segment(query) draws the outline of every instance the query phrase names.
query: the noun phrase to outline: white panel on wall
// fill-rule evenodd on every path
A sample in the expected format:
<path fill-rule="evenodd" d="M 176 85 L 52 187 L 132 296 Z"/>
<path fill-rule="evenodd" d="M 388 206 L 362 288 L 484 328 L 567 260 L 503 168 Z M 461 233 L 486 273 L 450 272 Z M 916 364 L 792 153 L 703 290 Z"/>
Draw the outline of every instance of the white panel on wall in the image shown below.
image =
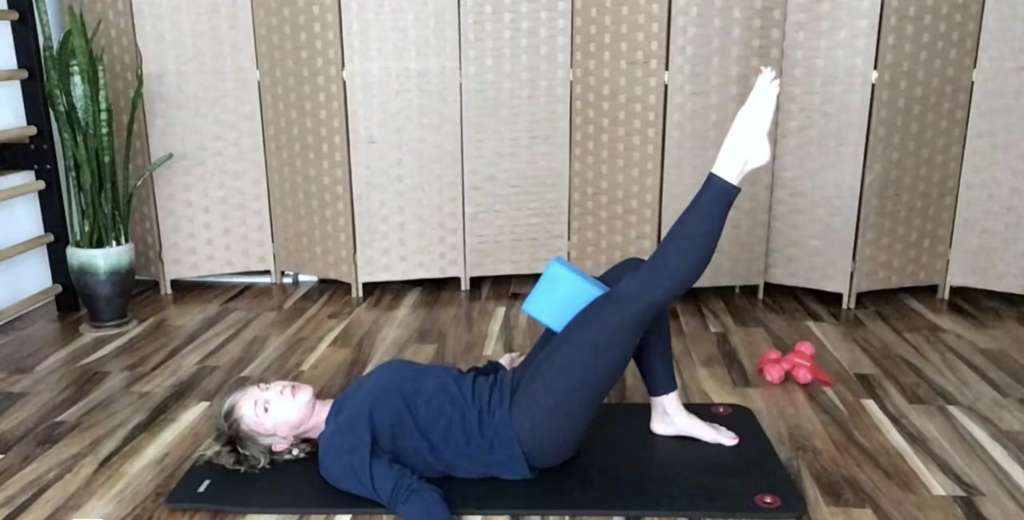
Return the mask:
<path fill-rule="evenodd" d="M 185 9 L 179 3 L 156 0 L 134 0 L 136 32 L 146 77 L 146 112 L 151 156 L 155 158 L 172 151 L 176 157 L 154 175 L 158 217 L 167 279 L 274 269 L 268 195 L 251 4 L 250 0 L 205 0 L 201 8 Z"/>
<path fill-rule="evenodd" d="M 400 280 L 456 277 L 465 280 L 459 67 L 459 20 L 457 0 L 421 0 L 414 2 L 394 0 L 342 0 L 344 53 L 346 66 L 358 276 L 361 283 Z"/>
<path fill-rule="evenodd" d="M 0 310 L 51 286 L 52 281 L 46 248 L 44 246 L 0 263 Z M 44 234 L 44 231 L 37 194 L 30 194 L 0 203 L 0 250 Z M 20 83 L 15 81 L 0 83 L 0 131 L 27 125 Z M 0 21 L 0 70 L 18 68 L 12 37 L 11 22 Z M 0 175 L 0 190 L 36 181 L 34 172 L 26 171 Z M 0 0 L 0 9 L 7 9 L 7 0 Z M 56 7 L 50 6 L 52 12 Z"/>
<path fill-rule="evenodd" d="M 0 261 L 0 310 L 52 285 L 46 247 L 41 247 L 5 261 Z M 37 195 L 35 193 L 0 202 L 0 250 L 45 234 Z M 32 171 L 27 171 L 0 176 L 0 190 L 36 181 Z"/>
<path fill-rule="evenodd" d="M 1019 0 L 986 0 L 977 63 L 977 77 L 974 86 L 949 266 L 948 284 L 1024 294 L 1024 122 L 1024 103 L 1020 100 L 1024 90 L 1024 39 L 1020 33 L 1024 23 L 1024 3 Z"/>
<path fill-rule="evenodd" d="M 468 276 L 540 273 L 553 256 L 566 256 L 568 239 L 569 155 L 571 22 L 572 8 L 569 0 L 518 0 L 464 0 L 461 5 L 466 253 Z"/>
<path fill-rule="evenodd" d="M 8 129 L 25 125 L 26 118 L 20 83 L 13 81 L 9 82 L 0 82 L 0 107 L 4 107 L 0 112 L 0 129 Z M 14 49 L 11 22 L 0 21 L 0 70 L 17 69 L 17 59 Z M 7 9 L 7 0 L 0 0 L 0 9 Z"/>

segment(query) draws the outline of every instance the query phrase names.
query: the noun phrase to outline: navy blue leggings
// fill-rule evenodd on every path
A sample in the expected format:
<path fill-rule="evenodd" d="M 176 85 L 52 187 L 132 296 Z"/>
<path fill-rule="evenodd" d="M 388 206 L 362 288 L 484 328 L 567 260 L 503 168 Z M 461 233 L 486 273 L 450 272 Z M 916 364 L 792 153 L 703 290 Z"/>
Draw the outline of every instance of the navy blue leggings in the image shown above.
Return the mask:
<path fill-rule="evenodd" d="M 629 260 L 617 265 L 598 278 L 611 288 L 580 312 L 558 335 L 547 330 L 513 374 L 512 420 L 527 462 L 535 469 L 549 468 L 563 463 L 575 454 L 599 406 L 621 378 L 631 361 L 635 360 L 651 396 L 664 395 L 676 389 L 667 313 L 668 307 L 698 280 L 712 259 L 728 215 L 741 189 L 710 173 L 701 188 L 647 261 Z"/>

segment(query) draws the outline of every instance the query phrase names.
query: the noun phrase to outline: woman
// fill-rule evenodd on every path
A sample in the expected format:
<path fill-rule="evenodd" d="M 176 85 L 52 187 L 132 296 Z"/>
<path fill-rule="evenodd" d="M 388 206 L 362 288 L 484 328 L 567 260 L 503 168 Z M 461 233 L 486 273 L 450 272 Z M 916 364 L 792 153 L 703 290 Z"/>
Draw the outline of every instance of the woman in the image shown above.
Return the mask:
<path fill-rule="evenodd" d="M 439 490 L 423 479 L 437 477 L 526 479 L 574 456 L 593 416 L 633 359 L 651 396 L 650 430 L 657 435 L 690 437 L 731 447 L 740 439 L 719 425 L 704 422 L 686 410 L 678 395 L 671 349 L 667 308 L 695 283 L 709 264 L 744 174 L 769 162 L 768 135 L 780 86 L 773 70 L 763 68 L 753 90 L 732 124 L 713 168 L 702 187 L 647 261 L 633 259 L 620 263 L 599 277 L 611 289 L 580 312 L 559 335 L 547 330 L 525 358 L 508 354 L 499 361 L 467 370 L 397 360 L 386 363 L 360 378 L 333 399 L 317 399 L 310 386 L 291 382 L 263 383 L 238 390 L 225 402 L 218 443 L 205 458 L 239 469 L 258 469 L 273 461 L 305 457 L 317 443 L 320 474 L 336 488 L 380 502 L 405 520 L 448 520 L 452 516 Z"/>

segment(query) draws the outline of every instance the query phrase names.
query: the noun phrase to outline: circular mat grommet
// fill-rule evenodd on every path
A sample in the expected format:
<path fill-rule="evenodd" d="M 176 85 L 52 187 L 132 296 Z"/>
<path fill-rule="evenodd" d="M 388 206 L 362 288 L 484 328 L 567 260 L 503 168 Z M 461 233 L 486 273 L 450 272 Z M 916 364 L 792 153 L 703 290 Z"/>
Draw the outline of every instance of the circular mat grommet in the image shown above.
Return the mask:
<path fill-rule="evenodd" d="M 720 416 L 729 415 L 733 412 L 732 407 L 727 405 L 713 405 L 711 408 L 711 412 L 715 414 Z"/>
<path fill-rule="evenodd" d="M 766 509 L 775 509 L 781 506 L 781 499 L 776 495 L 768 493 L 763 493 L 755 496 L 754 499 L 755 503 L 760 507 Z"/>

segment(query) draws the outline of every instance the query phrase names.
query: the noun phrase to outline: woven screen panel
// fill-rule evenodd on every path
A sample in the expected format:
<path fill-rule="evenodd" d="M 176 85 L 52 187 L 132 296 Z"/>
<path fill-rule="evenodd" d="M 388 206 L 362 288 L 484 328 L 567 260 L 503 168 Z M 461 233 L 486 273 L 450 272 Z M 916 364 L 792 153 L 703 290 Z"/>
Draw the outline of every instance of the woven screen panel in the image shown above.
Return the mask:
<path fill-rule="evenodd" d="M 351 283 L 355 282 L 355 247 L 342 56 L 341 23 L 339 15 L 339 0 L 295 0 L 285 3 L 268 0 L 255 0 L 254 5 L 255 36 L 260 74 L 262 107 L 276 264 L 279 270 L 297 272 Z"/>
<path fill-rule="evenodd" d="M 146 109 L 151 156 L 174 152 L 176 157 L 155 174 L 155 189 L 167 279 L 274 269 L 251 5 L 249 0 L 205 0 L 201 16 L 175 3 L 158 0 L 134 0 L 136 31 L 146 74 Z"/>
<path fill-rule="evenodd" d="M 341 0 L 349 114 L 353 193 L 360 283 L 448 277 L 465 278 L 460 112 L 458 3 L 453 0 L 422 0 L 418 2 Z"/>
<path fill-rule="evenodd" d="M 647 257 L 657 245 L 660 201 L 663 125 L 665 110 L 665 75 L 667 54 L 669 0 L 575 0 L 574 11 L 571 203 L 569 260 L 586 271 L 597 275 L 626 257 Z"/>
<path fill-rule="evenodd" d="M 462 106 L 464 154 L 466 257 L 468 276 L 480 276 L 539 273 L 553 257 L 567 255 L 568 232 L 570 92 L 571 8 L 570 0 L 464 0 L 461 5 L 462 65 Z"/>
<path fill-rule="evenodd" d="M 1020 36 L 1024 23 L 1024 3 L 1014 0 L 986 0 L 978 55 L 977 76 L 973 94 L 949 269 L 948 284 L 955 286 L 965 286 L 1014 293 L 1024 293 L 1024 186 L 1024 104 L 1020 99 L 1024 89 L 1024 39 Z"/>
<path fill-rule="evenodd" d="M 127 123 L 130 113 L 131 101 L 136 85 L 136 71 L 138 67 L 138 55 L 136 51 L 136 39 L 131 0 L 66 0 L 63 5 L 81 9 L 84 3 L 84 14 L 87 25 L 91 29 L 97 21 L 102 23 L 94 45 L 104 50 L 104 59 L 107 73 L 108 91 L 113 117 L 115 151 L 119 172 L 125 171 L 122 163 Z M 138 189 L 134 200 L 131 227 L 131 239 L 135 246 L 135 270 L 137 275 L 163 281 L 164 275 L 160 257 L 160 241 L 152 180 L 147 180 Z M 139 176 L 150 160 L 147 138 L 147 124 L 144 110 L 141 106 L 136 115 L 132 141 L 130 170 L 133 179 Z M 51 12 L 49 16 L 54 17 L 59 13 Z"/>
<path fill-rule="evenodd" d="M 846 295 L 849 290 L 868 122 L 881 0 L 790 0 L 787 4 L 783 69 L 785 76 L 780 94 L 766 274 L 767 282 L 824 290 Z"/>
<path fill-rule="evenodd" d="M 878 72 L 869 131 L 852 293 L 911 286 L 942 285 L 945 279 L 971 95 L 973 73 L 983 0 L 922 1 L 918 0 L 886 0 L 882 13 L 877 64 Z"/>
<path fill-rule="evenodd" d="M 662 237 L 698 191 L 714 162 L 722 142 L 736 114 L 748 96 L 761 66 L 781 67 L 786 0 L 755 0 L 740 2 L 723 2 L 719 0 L 674 0 L 672 16 L 661 228 Z M 742 191 L 731 212 L 712 262 L 696 285 L 703 286 L 758 285 L 764 282 L 773 164 L 769 164 L 744 177 Z"/>

